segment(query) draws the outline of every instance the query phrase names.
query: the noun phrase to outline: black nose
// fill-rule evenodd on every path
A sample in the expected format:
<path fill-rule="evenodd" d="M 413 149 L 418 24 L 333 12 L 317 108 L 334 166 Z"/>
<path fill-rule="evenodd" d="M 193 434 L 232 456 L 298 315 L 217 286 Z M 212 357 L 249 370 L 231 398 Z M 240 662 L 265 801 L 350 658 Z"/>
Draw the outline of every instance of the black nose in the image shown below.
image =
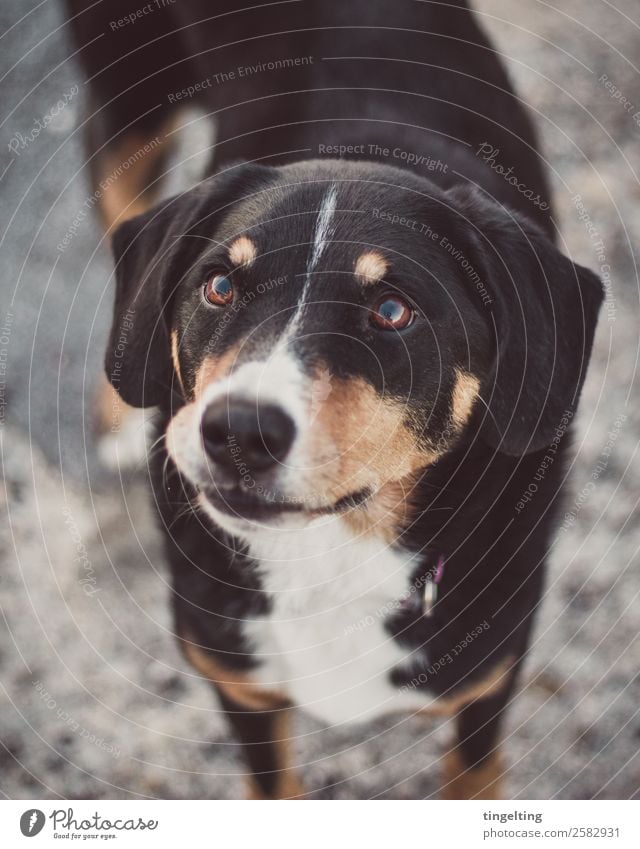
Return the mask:
<path fill-rule="evenodd" d="M 216 465 L 230 472 L 237 470 L 239 475 L 242 466 L 254 473 L 262 472 L 283 461 L 290 449 L 295 435 L 295 425 L 290 416 L 275 404 L 263 404 L 224 397 L 214 402 L 205 410 L 201 423 L 201 433 L 206 452 Z"/>

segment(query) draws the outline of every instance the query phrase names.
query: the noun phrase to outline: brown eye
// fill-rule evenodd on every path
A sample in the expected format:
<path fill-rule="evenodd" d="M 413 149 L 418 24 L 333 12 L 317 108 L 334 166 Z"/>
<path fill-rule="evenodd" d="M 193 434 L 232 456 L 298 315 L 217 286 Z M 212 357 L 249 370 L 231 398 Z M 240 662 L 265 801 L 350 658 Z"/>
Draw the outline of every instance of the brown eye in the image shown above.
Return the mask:
<path fill-rule="evenodd" d="M 414 316 L 414 312 L 407 302 L 400 297 L 392 294 L 387 294 L 377 302 L 373 309 L 371 316 L 371 321 L 373 325 L 379 329 L 386 330 L 400 330 L 406 328 L 412 321 Z"/>
<path fill-rule="evenodd" d="M 211 304 L 217 306 L 225 306 L 229 304 L 233 301 L 234 295 L 233 285 L 229 278 L 222 274 L 218 274 L 209 278 L 204 285 L 204 296 L 206 301 Z"/>

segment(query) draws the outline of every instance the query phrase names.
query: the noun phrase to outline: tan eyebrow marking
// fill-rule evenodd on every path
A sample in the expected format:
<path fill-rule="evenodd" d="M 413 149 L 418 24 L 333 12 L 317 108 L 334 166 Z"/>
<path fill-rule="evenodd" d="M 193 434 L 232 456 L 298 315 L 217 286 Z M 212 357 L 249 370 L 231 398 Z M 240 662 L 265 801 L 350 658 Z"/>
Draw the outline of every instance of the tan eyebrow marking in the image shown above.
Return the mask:
<path fill-rule="evenodd" d="M 257 248 L 254 242 L 246 236 L 240 236 L 233 241 L 228 250 L 229 260 L 236 266 L 247 265 L 254 261 L 257 255 Z"/>
<path fill-rule="evenodd" d="M 454 424 L 457 428 L 461 428 L 465 425 L 469 418 L 475 401 L 479 394 L 480 386 L 479 380 L 473 375 L 456 369 L 456 380 L 453 391 L 452 402 L 452 416 Z"/>
<path fill-rule="evenodd" d="M 355 274 L 362 279 L 365 284 L 374 284 L 380 281 L 384 277 L 388 270 L 388 264 L 385 258 L 378 251 L 366 251 L 359 256 L 355 266 Z"/>

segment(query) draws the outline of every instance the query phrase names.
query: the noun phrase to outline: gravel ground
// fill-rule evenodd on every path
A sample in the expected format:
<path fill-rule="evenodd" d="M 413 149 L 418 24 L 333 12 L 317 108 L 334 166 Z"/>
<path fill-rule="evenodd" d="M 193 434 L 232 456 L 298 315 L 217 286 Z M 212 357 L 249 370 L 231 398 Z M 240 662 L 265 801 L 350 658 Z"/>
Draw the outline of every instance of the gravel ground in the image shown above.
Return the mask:
<path fill-rule="evenodd" d="M 112 476 L 100 468 L 89 424 L 90 398 L 99 372 L 110 307 L 110 259 L 94 216 L 83 217 L 66 251 L 56 249 L 90 193 L 80 139 L 83 89 L 56 1 L 6 0 L 0 7 L 0 70 L 4 70 L 0 133 L 2 301 L 0 308 L 0 359 L 7 369 L 2 401 L 0 511 L 0 794 L 10 798 L 238 797 L 242 766 L 207 687 L 184 665 L 170 636 L 166 578 L 143 475 Z M 635 386 L 638 345 L 637 246 L 640 242 L 638 166 L 640 146 L 640 10 L 635 0 L 555 0 L 551 2 L 480 0 L 480 9 L 541 129 L 567 253 L 611 278 L 579 421 L 579 443 L 572 483 L 574 498 L 554 551 L 549 586 L 519 695 L 510 714 L 506 742 L 508 794 L 522 798 L 640 798 L 640 621 L 638 551 L 638 409 Z M 351 729 L 323 730 L 303 715 L 295 718 L 295 754 L 306 782 L 318 798 L 415 798 L 437 794 L 439 758 L 450 731 L 447 725 L 402 719 Z M 58 118 L 16 156 L 8 147 L 17 132 L 25 133 L 76 83 L 79 89 Z M 590 235 L 571 198 L 579 192 L 597 235 Z"/>

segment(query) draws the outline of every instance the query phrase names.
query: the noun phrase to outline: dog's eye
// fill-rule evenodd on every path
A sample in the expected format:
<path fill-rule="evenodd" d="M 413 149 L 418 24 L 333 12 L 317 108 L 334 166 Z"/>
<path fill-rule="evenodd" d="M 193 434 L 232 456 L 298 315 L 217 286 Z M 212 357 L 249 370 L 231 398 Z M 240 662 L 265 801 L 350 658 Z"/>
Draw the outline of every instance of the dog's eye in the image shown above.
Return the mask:
<path fill-rule="evenodd" d="M 387 294 L 380 299 L 373 308 L 371 315 L 371 321 L 373 325 L 379 329 L 388 330 L 400 330 L 406 328 L 412 321 L 414 317 L 414 312 L 407 302 L 400 297 L 392 294 Z"/>
<path fill-rule="evenodd" d="M 229 304 L 233 301 L 234 293 L 233 285 L 230 279 L 224 275 L 220 274 L 212 275 L 205 283 L 204 288 L 204 297 L 207 302 L 216 306 L 225 306 Z"/>

